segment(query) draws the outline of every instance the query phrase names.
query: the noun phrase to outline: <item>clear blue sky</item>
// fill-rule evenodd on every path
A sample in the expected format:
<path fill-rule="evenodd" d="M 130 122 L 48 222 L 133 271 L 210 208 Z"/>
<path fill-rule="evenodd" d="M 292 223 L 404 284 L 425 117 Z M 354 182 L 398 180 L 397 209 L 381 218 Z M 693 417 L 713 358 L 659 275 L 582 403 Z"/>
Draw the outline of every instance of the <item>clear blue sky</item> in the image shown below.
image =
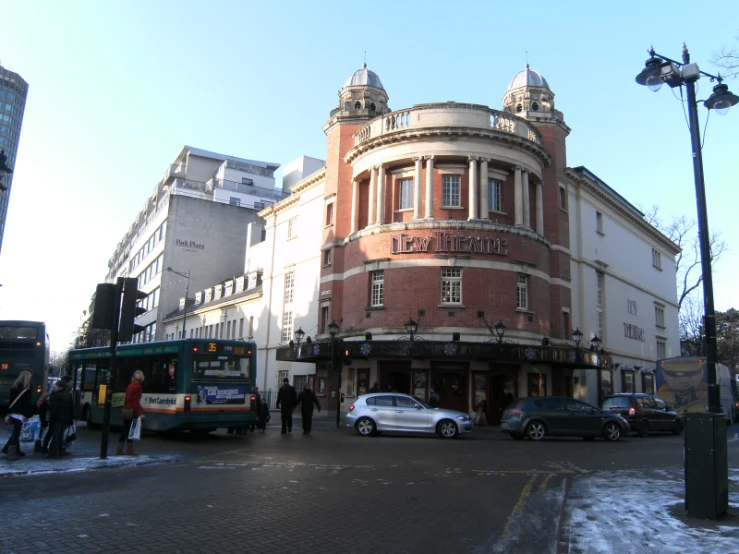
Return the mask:
<path fill-rule="evenodd" d="M 5 2 L 0 15 L 0 59 L 5 67 L 22 75 L 30 84 L 0 265 L 0 317 L 46 320 L 54 350 L 63 351 L 72 339 L 95 286 L 105 278 L 108 259 L 170 163 L 185 144 L 236 156 L 286 163 L 303 154 L 325 158 L 324 125 L 345 79 L 361 66 L 366 49 L 368 66 L 379 74 L 394 110 L 425 102 L 453 100 L 485 104 L 498 109 L 510 79 L 528 62 L 547 79 L 572 131 L 568 141 L 568 165 L 585 165 L 634 204 L 647 208 L 657 203 L 663 216 L 685 215 L 695 220 L 696 208 L 689 133 L 683 107 L 666 86 L 657 95 L 634 83 L 652 44 L 659 53 L 679 59 L 684 40 L 703 71 L 717 72 L 708 60 L 720 46 L 737 44 L 739 5 L 736 0 L 624 2 L 371 2 L 141 2 L 27 2 Z M 735 274 L 739 268 L 739 234 L 736 230 L 737 176 L 735 157 L 739 143 L 739 108 L 722 117 L 711 115 L 705 137 L 704 158 L 710 228 L 722 233 L 730 248 L 714 273 L 716 309 L 739 308 Z M 712 83 L 699 81 L 699 99 L 710 95 Z M 739 80 L 727 83 L 739 95 Z"/>

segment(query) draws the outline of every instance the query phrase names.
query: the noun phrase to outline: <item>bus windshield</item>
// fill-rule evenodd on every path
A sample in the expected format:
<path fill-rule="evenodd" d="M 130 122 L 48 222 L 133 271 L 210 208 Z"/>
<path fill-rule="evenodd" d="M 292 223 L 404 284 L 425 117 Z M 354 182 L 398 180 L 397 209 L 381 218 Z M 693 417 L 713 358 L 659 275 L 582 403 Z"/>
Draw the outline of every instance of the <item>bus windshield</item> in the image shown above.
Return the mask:
<path fill-rule="evenodd" d="M 193 358 L 193 380 L 229 379 L 230 380 L 236 379 L 245 380 L 249 379 L 249 357 L 219 356 L 215 357 L 211 355 L 195 355 Z"/>
<path fill-rule="evenodd" d="M 38 328 L 27 326 L 16 326 L 0 325 L 0 339 L 11 340 L 18 340 L 23 339 L 34 340 L 38 338 Z"/>

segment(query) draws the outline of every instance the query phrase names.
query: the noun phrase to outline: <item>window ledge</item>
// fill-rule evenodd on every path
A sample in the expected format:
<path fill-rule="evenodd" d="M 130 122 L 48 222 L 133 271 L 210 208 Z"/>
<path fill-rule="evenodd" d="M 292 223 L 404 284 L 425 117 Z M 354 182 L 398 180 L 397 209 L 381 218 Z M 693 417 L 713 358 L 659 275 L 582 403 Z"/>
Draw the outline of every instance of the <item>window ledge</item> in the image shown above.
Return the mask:
<path fill-rule="evenodd" d="M 601 230 L 597 230 L 596 233 L 602 236 L 605 236 L 605 232 Z"/>
<path fill-rule="evenodd" d="M 516 308 L 516 310 L 515 311 L 520 313 L 535 314 L 535 311 L 527 309 Z"/>
<path fill-rule="evenodd" d="M 297 238 L 297 235 L 294 235 L 289 237 L 285 240 L 289 241 L 293 240 Z"/>
<path fill-rule="evenodd" d="M 559 210 L 564 213 L 568 213 L 567 209 L 560 207 Z"/>
<path fill-rule="evenodd" d="M 654 265 L 653 264 L 653 268 L 654 268 L 659 271 L 663 271 L 662 267 Z"/>
<path fill-rule="evenodd" d="M 367 311 L 379 311 L 384 310 L 387 308 L 383 305 L 381 306 L 375 306 L 365 307 L 364 310 Z"/>
<path fill-rule="evenodd" d="M 441 302 L 443 303 L 439 303 L 437 307 L 442 308 L 466 308 L 466 305 L 459 303 L 445 303 Z"/>
<path fill-rule="evenodd" d="M 331 224 L 324 225 L 324 229 L 330 228 L 334 226 L 334 224 L 333 223 L 329 223 Z"/>
<path fill-rule="evenodd" d="M 461 206 L 440 206 L 439 210 L 440 209 L 449 210 L 464 210 L 467 209 Z"/>

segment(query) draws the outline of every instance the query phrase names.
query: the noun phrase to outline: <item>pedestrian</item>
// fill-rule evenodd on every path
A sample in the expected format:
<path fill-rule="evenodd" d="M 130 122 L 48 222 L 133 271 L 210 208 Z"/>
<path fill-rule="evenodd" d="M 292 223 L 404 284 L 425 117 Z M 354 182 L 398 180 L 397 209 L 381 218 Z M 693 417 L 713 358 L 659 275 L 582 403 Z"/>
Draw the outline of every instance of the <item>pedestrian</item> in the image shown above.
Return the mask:
<path fill-rule="evenodd" d="M 509 407 L 513 404 L 514 400 L 514 396 L 510 392 L 509 390 L 506 386 L 503 390 L 503 409 L 505 409 Z"/>
<path fill-rule="evenodd" d="M 54 391 L 49 398 L 49 410 L 50 416 L 48 433 L 51 437 L 51 441 L 48 445 L 48 457 L 57 457 L 55 458 L 70 455 L 63 447 L 64 434 L 67 427 L 72 424 L 71 415 L 72 411 L 71 402 L 71 397 L 67 390 L 65 383 L 61 379 L 55 383 Z"/>
<path fill-rule="evenodd" d="M 294 387 L 289 384 L 289 378 L 283 378 L 283 384 L 278 393 L 276 405 L 281 411 L 281 434 L 291 433 L 292 427 L 292 414 L 297 404 L 297 395 Z"/>
<path fill-rule="evenodd" d="M 35 442 L 34 451 L 38 452 L 42 452 L 45 443 L 48 447 L 48 441 L 46 437 L 51 435 L 49 428 L 49 401 L 50 392 L 48 391 L 38 398 L 37 406 L 39 413 L 40 428 L 39 437 Z"/>
<path fill-rule="evenodd" d="M 123 408 L 121 411 L 121 417 L 123 420 L 123 424 L 116 451 L 116 455 L 123 455 L 123 447 L 125 442 L 126 448 L 126 455 L 135 456 L 133 445 L 133 441 L 128 441 L 128 436 L 130 432 L 132 423 L 135 418 L 146 419 L 140 402 L 143 390 L 144 375 L 142 371 L 136 370 L 133 375 L 130 383 L 125 392 L 125 398 Z"/>
<path fill-rule="evenodd" d="M 266 424 L 270 421 L 271 417 L 269 407 L 267 403 L 266 399 L 262 399 L 262 402 L 258 414 L 258 428 L 262 431 L 266 431 Z"/>
<path fill-rule="evenodd" d="M 432 389 L 429 399 L 429 406 L 432 408 L 436 408 L 440 406 L 440 396 L 436 389 Z"/>
<path fill-rule="evenodd" d="M 2 452 L 7 455 L 9 459 L 14 460 L 26 455 L 20 450 L 20 433 L 24 422 L 29 418 L 33 416 L 34 409 L 31 397 L 31 387 L 32 373 L 27 370 L 23 370 L 13 383 L 10 390 L 8 414 L 4 422 L 13 424 L 13 428 L 11 436 L 3 447 Z"/>
<path fill-rule="evenodd" d="M 316 395 L 312 389 L 310 383 L 307 383 L 298 397 L 298 402 L 301 406 L 301 414 L 303 430 L 303 435 L 309 435 L 311 431 L 314 405 L 317 407 L 319 414 L 321 410 L 320 404 Z"/>
<path fill-rule="evenodd" d="M 377 381 L 375 381 L 369 391 L 371 393 L 376 393 L 380 392 L 380 388 Z"/>
<path fill-rule="evenodd" d="M 249 424 L 249 428 L 250 432 L 254 432 L 259 420 L 260 414 L 262 407 L 262 398 L 259 392 L 259 388 L 255 386 L 254 389 L 255 401 L 257 421 L 254 421 Z M 245 435 L 245 428 L 244 433 Z"/>

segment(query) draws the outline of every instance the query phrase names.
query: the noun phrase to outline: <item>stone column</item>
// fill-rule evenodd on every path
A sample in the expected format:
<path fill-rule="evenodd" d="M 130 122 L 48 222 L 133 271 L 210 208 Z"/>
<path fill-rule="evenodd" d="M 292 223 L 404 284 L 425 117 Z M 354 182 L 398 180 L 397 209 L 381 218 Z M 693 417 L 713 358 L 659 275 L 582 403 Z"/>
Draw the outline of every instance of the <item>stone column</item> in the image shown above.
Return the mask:
<path fill-rule="evenodd" d="M 372 167 L 370 170 L 370 179 L 368 199 L 368 213 L 367 226 L 373 225 L 375 221 L 376 201 L 376 168 Z"/>
<path fill-rule="evenodd" d="M 353 180 L 352 196 L 351 219 L 350 230 L 350 234 L 356 233 L 358 229 L 359 203 L 359 182 L 358 178 Z M 334 213 L 334 217 L 336 218 L 338 214 Z"/>
<path fill-rule="evenodd" d="M 489 181 L 488 170 L 488 158 L 481 158 L 480 165 L 480 218 L 484 220 L 489 220 L 489 190 L 488 185 Z"/>
<path fill-rule="evenodd" d="M 413 219 L 421 219 L 421 194 L 422 164 L 422 157 L 414 157 L 415 165 L 414 187 L 413 196 Z"/>
<path fill-rule="evenodd" d="M 468 200 L 468 220 L 473 220 L 477 219 L 478 207 L 478 190 L 479 182 L 477 168 L 477 158 L 470 155 L 469 159 Z"/>
<path fill-rule="evenodd" d="M 522 192 L 523 214 L 523 225 L 526 227 L 531 228 L 530 211 L 529 176 L 529 171 L 523 171 Z"/>
<path fill-rule="evenodd" d="M 514 225 L 521 226 L 523 221 L 522 192 L 522 171 L 520 167 L 516 167 L 514 173 Z"/>
<path fill-rule="evenodd" d="M 544 227 L 543 204 L 543 183 L 537 181 L 536 186 L 536 195 L 535 199 L 536 203 L 536 232 L 541 235 L 544 235 Z"/>
<path fill-rule="evenodd" d="M 427 219 L 434 219 L 433 214 L 434 184 L 434 156 L 426 156 L 426 174 L 425 217 Z"/>
<path fill-rule="evenodd" d="M 384 165 L 380 165 L 378 169 L 377 188 L 377 203 L 376 224 L 380 225 L 384 224 L 385 200 L 385 169 Z"/>

